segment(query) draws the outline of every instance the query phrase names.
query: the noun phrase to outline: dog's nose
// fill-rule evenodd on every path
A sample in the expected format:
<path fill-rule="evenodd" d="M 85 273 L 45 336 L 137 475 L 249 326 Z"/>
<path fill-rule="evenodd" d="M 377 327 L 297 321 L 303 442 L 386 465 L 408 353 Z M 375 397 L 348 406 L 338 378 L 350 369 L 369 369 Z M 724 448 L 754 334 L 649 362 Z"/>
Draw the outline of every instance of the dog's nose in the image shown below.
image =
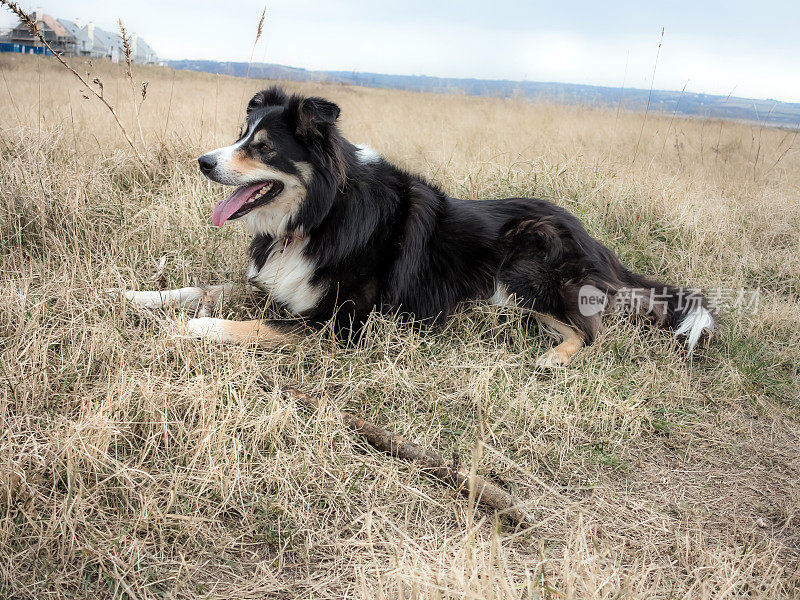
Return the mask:
<path fill-rule="evenodd" d="M 217 162 L 216 158 L 209 154 L 207 154 L 198 158 L 198 161 L 200 169 L 203 173 L 208 173 L 213 170 L 217 166 Z"/>

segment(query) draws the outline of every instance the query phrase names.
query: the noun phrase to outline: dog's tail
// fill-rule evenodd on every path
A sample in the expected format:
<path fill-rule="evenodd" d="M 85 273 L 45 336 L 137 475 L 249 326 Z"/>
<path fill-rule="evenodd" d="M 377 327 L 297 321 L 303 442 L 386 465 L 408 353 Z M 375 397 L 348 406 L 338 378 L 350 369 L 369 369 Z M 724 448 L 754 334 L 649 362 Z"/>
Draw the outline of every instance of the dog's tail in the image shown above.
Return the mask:
<path fill-rule="evenodd" d="M 708 302 L 699 290 L 662 283 L 626 270 L 626 287 L 618 289 L 614 295 L 614 301 L 618 306 L 628 304 L 628 312 L 634 312 L 644 317 L 647 321 L 660 328 L 672 331 L 677 338 L 684 340 L 690 354 L 701 340 L 705 340 L 713 334 L 717 326 L 716 318 L 709 308 Z"/>
<path fill-rule="evenodd" d="M 653 326 L 670 331 L 678 338 L 684 340 L 690 355 L 699 342 L 711 336 L 717 327 L 716 317 L 709 307 L 708 301 L 698 290 L 663 283 L 630 271 L 617 262 L 619 269 L 615 275 L 613 283 L 606 280 L 597 282 L 605 297 L 601 300 L 605 305 L 605 312 L 614 312 L 640 315 Z M 581 291 L 581 302 L 585 302 L 585 293 Z"/>

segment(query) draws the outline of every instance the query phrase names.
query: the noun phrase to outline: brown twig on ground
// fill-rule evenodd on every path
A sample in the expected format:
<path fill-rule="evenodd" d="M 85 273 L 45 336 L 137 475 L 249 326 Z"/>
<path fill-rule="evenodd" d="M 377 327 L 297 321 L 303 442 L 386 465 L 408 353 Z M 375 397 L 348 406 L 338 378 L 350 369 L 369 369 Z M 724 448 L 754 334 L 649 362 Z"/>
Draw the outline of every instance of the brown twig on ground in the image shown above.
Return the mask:
<path fill-rule="evenodd" d="M 449 462 L 439 453 L 409 441 L 399 435 L 377 426 L 348 412 L 334 408 L 337 417 L 347 426 L 361 435 L 374 447 L 393 456 L 413 462 L 422 467 L 425 473 L 453 485 L 464 495 L 469 495 L 472 489 L 477 503 L 495 510 L 500 515 L 508 518 L 520 525 L 531 526 L 535 524 L 534 516 L 521 506 L 519 500 L 499 487 L 474 474 L 467 468 L 460 467 L 454 462 Z M 308 409 L 317 410 L 321 405 L 320 400 L 289 386 L 281 386 L 282 392 L 295 400 Z"/>
<path fill-rule="evenodd" d="M 161 291 L 166 290 L 168 285 L 167 280 L 165 274 L 167 259 L 167 255 L 162 255 L 159 261 L 156 273 L 153 277 L 153 279 L 156 283 L 158 290 Z"/>
<path fill-rule="evenodd" d="M 214 300 L 213 296 L 209 290 L 206 290 L 204 293 L 199 305 L 196 313 L 196 317 L 207 317 L 213 315 L 214 304 Z"/>
<path fill-rule="evenodd" d="M 102 86 L 99 93 L 92 87 L 88 81 L 71 66 L 52 48 L 39 30 L 35 20 L 16 3 L 10 0 L 0 0 L 0 4 L 7 6 L 10 10 L 16 14 L 22 22 L 26 24 L 29 29 L 44 45 L 59 62 L 66 68 L 98 99 L 102 102 L 111 113 L 119 128 L 135 155 L 140 164 L 144 167 L 145 162 L 126 130 L 119 117 L 115 109 L 105 98 L 102 92 Z"/>

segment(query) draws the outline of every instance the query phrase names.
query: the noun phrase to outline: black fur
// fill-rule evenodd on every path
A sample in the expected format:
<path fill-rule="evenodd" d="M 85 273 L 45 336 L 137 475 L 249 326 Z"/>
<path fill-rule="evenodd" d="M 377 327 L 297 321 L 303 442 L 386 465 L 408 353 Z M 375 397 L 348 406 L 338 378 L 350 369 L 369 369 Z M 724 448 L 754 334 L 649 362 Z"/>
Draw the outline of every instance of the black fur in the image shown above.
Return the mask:
<path fill-rule="evenodd" d="M 269 163 L 290 173 L 296 160 L 310 163 L 314 170 L 305 199 L 289 224 L 289 231 L 302 231 L 308 240 L 306 256 L 315 263 L 314 282 L 327 289 L 315 307 L 303 315 L 312 322 L 323 323 L 334 317 L 338 330 L 357 330 L 373 308 L 411 315 L 416 322 L 438 323 L 447 318 L 461 302 L 490 298 L 500 283 L 524 305 L 572 325 L 589 344 L 600 328 L 600 315 L 583 316 L 578 307 L 578 289 L 589 283 L 613 297 L 622 288 L 635 287 L 676 290 L 627 270 L 610 250 L 589 235 L 578 220 L 562 208 L 544 200 L 520 198 L 467 201 L 449 197 L 436 186 L 381 159 L 366 163 L 358 160 L 356 148 L 341 136 L 336 125 L 340 108 L 327 100 L 288 95 L 276 87 L 255 94 L 247 108 L 250 129 L 267 128 L 278 158 Z M 645 315 L 656 326 L 674 329 L 686 313 L 672 299 L 665 310 Z M 275 240 L 263 233 L 254 237 L 249 253 L 259 269 L 275 249 Z"/>

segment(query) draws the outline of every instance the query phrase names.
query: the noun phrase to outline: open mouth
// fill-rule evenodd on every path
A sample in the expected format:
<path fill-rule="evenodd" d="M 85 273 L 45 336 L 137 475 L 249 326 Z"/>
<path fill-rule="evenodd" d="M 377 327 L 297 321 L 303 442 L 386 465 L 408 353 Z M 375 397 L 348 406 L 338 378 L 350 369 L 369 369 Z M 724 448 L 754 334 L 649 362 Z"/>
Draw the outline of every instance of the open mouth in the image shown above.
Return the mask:
<path fill-rule="evenodd" d="M 212 222 L 215 226 L 221 226 L 228 220 L 238 219 L 257 207 L 267 204 L 283 190 L 283 184 L 278 181 L 264 181 L 238 187 L 233 193 L 216 204 L 213 211 Z"/>

